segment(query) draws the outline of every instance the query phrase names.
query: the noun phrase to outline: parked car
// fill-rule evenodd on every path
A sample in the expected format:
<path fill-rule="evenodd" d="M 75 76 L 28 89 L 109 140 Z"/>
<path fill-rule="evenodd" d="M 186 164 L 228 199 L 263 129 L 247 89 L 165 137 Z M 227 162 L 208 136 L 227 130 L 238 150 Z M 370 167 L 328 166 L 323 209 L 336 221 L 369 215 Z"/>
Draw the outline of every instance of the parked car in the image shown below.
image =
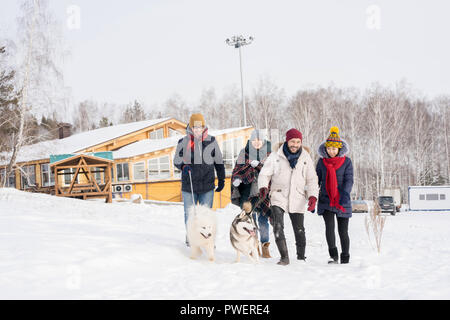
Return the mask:
<path fill-rule="evenodd" d="M 352 203 L 352 212 L 357 213 L 368 212 L 368 204 L 366 201 L 362 200 L 353 200 Z"/>
<path fill-rule="evenodd" d="M 390 187 L 392 188 L 385 188 L 383 191 L 383 196 L 392 196 L 394 200 L 394 203 L 396 207 L 396 211 L 399 213 L 402 205 L 402 201 L 401 192 L 400 188 L 396 188 Z"/>
<path fill-rule="evenodd" d="M 394 198 L 391 196 L 379 196 L 378 198 L 378 202 L 380 209 L 381 212 L 390 212 L 392 216 L 396 214 L 396 207 L 394 202 Z"/>

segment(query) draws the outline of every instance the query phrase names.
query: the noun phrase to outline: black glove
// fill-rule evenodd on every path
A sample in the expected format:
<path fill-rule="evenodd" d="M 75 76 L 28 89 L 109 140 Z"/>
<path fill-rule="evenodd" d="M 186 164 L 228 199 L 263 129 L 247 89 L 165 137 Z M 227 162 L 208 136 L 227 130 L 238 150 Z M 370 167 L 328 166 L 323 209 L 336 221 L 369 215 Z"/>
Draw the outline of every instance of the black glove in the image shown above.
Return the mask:
<path fill-rule="evenodd" d="M 183 165 L 182 170 L 183 174 L 188 175 L 189 175 L 189 172 L 192 172 L 192 169 L 190 165 Z"/>
<path fill-rule="evenodd" d="M 223 190 L 225 182 L 224 180 L 218 180 L 218 186 L 215 191 L 216 192 L 221 192 Z"/>

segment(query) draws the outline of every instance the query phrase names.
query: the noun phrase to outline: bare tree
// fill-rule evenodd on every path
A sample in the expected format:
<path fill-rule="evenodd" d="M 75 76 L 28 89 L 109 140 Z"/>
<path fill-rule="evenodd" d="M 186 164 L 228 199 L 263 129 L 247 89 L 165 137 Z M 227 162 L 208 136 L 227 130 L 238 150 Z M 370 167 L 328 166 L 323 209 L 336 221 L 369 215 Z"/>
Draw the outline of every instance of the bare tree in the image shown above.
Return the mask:
<path fill-rule="evenodd" d="M 33 63 L 32 59 L 33 43 L 35 36 L 36 25 L 39 12 L 39 0 L 33 0 L 31 22 L 26 30 L 27 32 L 27 58 L 24 66 L 25 72 L 22 93 L 20 100 L 18 112 L 19 118 L 19 122 L 16 136 L 15 137 L 11 157 L 5 172 L 5 177 L 9 177 L 15 167 L 18 153 L 24 143 L 24 137 L 25 119 L 27 110 L 28 98 L 28 94 L 30 82 L 30 71 Z"/>
<path fill-rule="evenodd" d="M 163 115 L 167 117 L 173 117 L 187 123 L 189 120 L 190 114 L 190 110 L 188 109 L 186 101 L 178 94 L 173 94 L 163 105 Z"/>
<path fill-rule="evenodd" d="M 24 49 L 18 51 L 19 56 L 24 54 L 23 61 L 19 66 L 19 77 L 22 84 L 27 79 L 27 94 L 29 98 L 28 103 L 29 111 L 39 119 L 44 115 L 52 114 L 52 112 L 56 110 L 63 113 L 67 113 L 67 95 L 70 94 L 70 90 L 64 86 L 64 78 L 62 68 L 64 61 L 68 55 L 68 50 L 64 47 L 62 30 L 63 24 L 56 19 L 49 6 L 49 0 L 22 0 L 20 7 L 22 14 L 18 18 L 19 47 Z M 30 42 L 31 32 L 32 31 L 32 41 Z"/>
<path fill-rule="evenodd" d="M 427 172 L 430 168 L 426 166 L 426 160 L 430 153 L 432 135 L 426 133 L 428 133 L 432 127 L 431 118 L 425 106 L 427 102 L 423 101 L 415 101 L 412 105 L 411 119 L 412 123 L 412 128 L 415 133 L 410 141 L 413 148 L 415 171 L 415 185 L 424 185 Z"/>
<path fill-rule="evenodd" d="M 98 124 L 100 120 L 98 104 L 96 101 L 90 100 L 86 100 L 79 103 L 75 111 L 73 116 L 74 126 L 74 130 L 77 132 L 83 132 L 91 130 L 96 129 Z"/>
<path fill-rule="evenodd" d="M 271 133 L 271 129 L 280 129 L 278 126 L 284 106 L 286 98 L 285 97 L 284 90 L 279 88 L 270 78 L 266 77 L 260 79 L 258 85 L 254 90 L 252 98 L 249 102 L 247 110 L 247 119 L 249 119 L 249 123 L 254 127 L 268 130 L 268 138 L 272 140 Z"/>
<path fill-rule="evenodd" d="M 320 119 L 320 111 L 317 105 L 317 98 L 316 92 L 307 91 L 306 89 L 298 92 L 289 100 L 287 112 L 292 119 L 292 125 L 297 128 L 302 132 L 304 139 L 304 144 L 313 148 L 319 144 L 323 134 L 316 129 L 318 124 L 317 120 Z M 313 152 L 314 157 L 317 152 Z"/>
<path fill-rule="evenodd" d="M 209 127 L 216 129 L 222 129 L 223 127 L 222 111 L 219 110 L 218 103 L 216 95 L 214 88 L 210 88 L 203 91 L 201 95 L 199 103 L 196 108 L 194 108 L 192 112 L 198 112 L 203 114 L 207 122 Z"/>
<path fill-rule="evenodd" d="M 137 122 L 146 120 L 146 114 L 141 104 L 136 99 L 133 104 L 126 107 L 126 109 L 121 118 L 120 123 L 126 123 Z"/>
<path fill-rule="evenodd" d="M 16 68 L 16 87 L 20 89 L 20 99 L 13 113 L 14 117 L 9 118 L 9 124 L 12 125 L 11 145 L 6 172 L 7 177 L 16 167 L 17 157 L 23 145 L 36 142 L 39 138 L 31 136 L 31 134 L 38 134 L 36 116 L 40 119 L 46 112 L 65 106 L 65 97 L 67 90 L 63 85 L 63 79 L 58 60 L 64 58 L 59 45 L 62 38 L 58 32 L 59 24 L 54 19 L 48 7 L 48 0 L 23 0 L 20 6 L 22 14 L 18 19 L 19 40 L 16 60 L 21 61 Z"/>
<path fill-rule="evenodd" d="M 433 127 L 436 131 L 434 135 L 436 140 L 443 139 L 437 144 L 438 148 L 435 152 L 439 155 L 444 151 L 444 154 L 442 158 L 442 162 L 447 164 L 443 166 L 444 173 L 443 174 L 446 179 L 444 179 L 444 183 L 450 183 L 450 137 L 450 96 L 440 96 L 435 99 L 434 104 L 436 109 L 435 111 L 435 115 L 437 118 L 437 122 L 438 124 Z"/>
<path fill-rule="evenodd" d="M 383 88 L 378 84 L 374 84 L 367 93 L 365 102 L 367 106 L 367 120 L 369 132 L 374 143 L 374 148 L 377 159 L 375 163 L 377 169 L 376 173 L 377 177 L 376 182 L 376 191 L 379 195 L 385 187 L 386 183 L 386 158 L 389 151 L 387 147 L 387 144 L 395 124 L 395 108 L 392 104 L 392 95 L 389 89 Z"/>
<path fill-rule="evenodd" d="M 241 101 L 240 92 L 238 88 L 234 86 L 229 88 L 226 90 L 218 103 L 217 107 L 221 113 L 220 117 L 222 121 L 220 128 L 226 128 L 239 127 L 241 126 L 242 110 L 242 105 Z"/>

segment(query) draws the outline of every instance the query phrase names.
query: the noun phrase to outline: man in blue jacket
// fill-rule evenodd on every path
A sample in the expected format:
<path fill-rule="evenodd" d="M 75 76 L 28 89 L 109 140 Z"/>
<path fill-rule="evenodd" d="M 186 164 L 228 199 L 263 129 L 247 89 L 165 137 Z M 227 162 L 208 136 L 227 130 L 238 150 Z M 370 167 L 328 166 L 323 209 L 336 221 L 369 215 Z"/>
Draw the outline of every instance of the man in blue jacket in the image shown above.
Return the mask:
<path fill-rule="evenodd" d="M 218 184 L 216 192 L 221 192 L 224 187 L 225 175 L 225 169 L 221 152 L 215 137 L 208 135 L 208 129 L 205 123 L 204 117 L 200 114 L 193 114 L 186 129 L 187 135 L 179 140 L 174 158 L 174 164 L 178 169 L 182 171 L 182 196 L 184 204 L 185 224 L 186 225 L 190 208 L 194 203 L 207 206 L 212 208 L 214 199 L 215 179 L 215 171 L 217 174 Z M 186 243 L 189 247 L 189 244 L 186 237 Z"/>

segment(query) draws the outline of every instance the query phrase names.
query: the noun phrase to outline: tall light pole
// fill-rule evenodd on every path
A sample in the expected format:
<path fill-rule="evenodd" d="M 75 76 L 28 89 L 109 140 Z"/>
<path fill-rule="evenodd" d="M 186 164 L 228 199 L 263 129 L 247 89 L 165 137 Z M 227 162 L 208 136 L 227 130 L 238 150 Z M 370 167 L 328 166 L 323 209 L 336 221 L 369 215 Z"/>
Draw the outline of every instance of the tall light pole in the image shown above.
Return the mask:
<path fill-rule="evenodd" d="M 241 35 L 239 36 L 234 36 L 230 39 L 226 39 L 226 43 L 231 46 L 233 46 L 238 49 L 239 49 L 240 69 L 241 83 L 241 88 L 242 104 L 244 116 L 244 126 L 247 126 L 246 109 L 244 94 L 243 78 L 242 65 L 242 58 L 241 47 L 246 45 L 250 45 L 253 41 L 255 39 L 251 36 L 247 38 L 245 38 Z"/>

